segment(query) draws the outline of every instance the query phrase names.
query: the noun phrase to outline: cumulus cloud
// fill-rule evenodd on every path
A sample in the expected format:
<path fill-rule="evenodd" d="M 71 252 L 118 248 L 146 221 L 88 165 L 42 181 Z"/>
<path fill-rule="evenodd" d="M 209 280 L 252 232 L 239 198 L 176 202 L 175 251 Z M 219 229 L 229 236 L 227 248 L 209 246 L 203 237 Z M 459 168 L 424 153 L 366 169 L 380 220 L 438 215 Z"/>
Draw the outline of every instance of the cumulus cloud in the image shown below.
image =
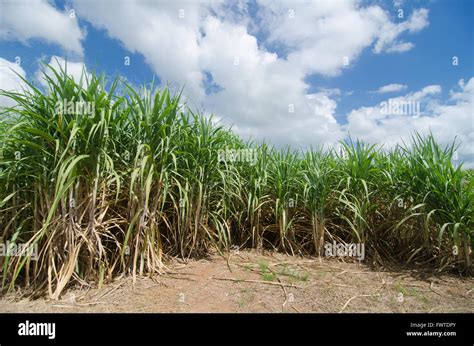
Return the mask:
<path fill-rule="evenodd" d="M 428 16 L 428 10 L 423 8 L 414 10 L 408 20 L 396 24 L 390 21 L 385 19 L 380 23 L 378 36 L 373 51 L 378 54 L 384 52 L 390 53 L 393 52 L 404 52 L 413 48 L 414 44 L 396 39 L 404 32 L 415 33 L 425 28 L 429 25 Z"/>
<path fill-rule="evenodd" d="M 159 3 L 149 1 L 135 2 L 120 1 L 111 6 L 109 2 L 74 1 L 74 6 L 79 16 L 121 42 L 128 51 L 142 54 L 164 83 L 171 82 L 178 86 L 184 85 L 188 104 L 215 114 L 242 135 L 282 144 L 305 145 L 333 142 L 343 138 L 344 134 L 335 118 L 338 95 L 322 90 L 312 94 L 304 78 L 314 73 L 330 76 L 340 73 L 347 63 L 353 65 L 363 50 L 375 44 L 380 44 L 380 52 L 395 48 L 400 33 L 420 30 L 420 16 L 414 13 L 406 22 L 392 23 L 387 13 L 379 6 L 363 6 L 357 1 L 273 2 L 257 1 L 258 17 L 250 16 L 249 3 L 245 1 L 227 2 L 195 2 L 183 1 Z M 270 49 L 273 44 L 279 45 L 288 56 L 279 56 Z M 381 38 L 381 28 L 394 31 L 389 37 Z M 207 87 L 210 80 L 214 88 Z"/>
<path fill-rule="evenodd" d="M 393 4 L 395 7 L 399 7 L 404 6 L 402 5 L 406 2 L 403 0 L 394 0 L 393 3 Z"/>
<path fill-rule="evenodd" d="M 381 87 L 377 90 L 374 92 L 381 94 L 395 92 L 401 91 L 406 89 L 407 87 L 407 85 L 406 85 L 395 83 L 391 84 L 389 84 Z"/>
<path fill-rule="evenodd" d="M 45 0 L 21 0 L 19 1 L 2 1 L 2 5 L 0 13 L 0 40 L 17 40 L 25 43 L 32 39 L 37 39 L 42 40 L 59 45 L 67 51 L 80 56 L 84 53 L 81 44 L 84 34 L 80 28 L 76 17 L 71 15 L 70 11 L 61 12 L 49 2 Z"/>
<path fill-rule="evenodd" d="M 288 50 L 288 61 L 301 67 L 303 73 L 317 73 L 330 76 L 339 74 L 346 65 L 352 65 L 363 49 L 372 45 L 381 23 L 389 18 L 379 6 L 359 7 L 355 1 L 325 1 L 309 2 L 297 1 L 289 3 L 262 0 L 258 2 L 262 9 L 261 14 L 263 26 L 268 33 L 268 43 L 275 43 L 286 46 Z"/>
<path fill-rule="evenodd" d="M 222 87 L 222 91 L 207 96 L 205 101 L 206 109 L 210 109 L 218 114 L 231 115 L 224 119 L 224 123 L 233 124 L 236 131 L 242 135 L 259 139 L 264 138 L 276 144 L 290 143 L 296 145 L 302 145 L 310 143 L 338 140 L 343 137 L 333 116 L 337 104 L 327 96 L 330 92 L 323 92 L 307 95 L 307 88 L 297 67 L 286 61 L 278 58 L 276 54 L 259 49 L 256 38 L 248 33 L 246 27 L 220 21 L 210 16 L 204 25 L 204 29 L 207 34 L 201 41 L 202 54 L 200 62 L 204 69 L 211 72 L 215 82 Z"/>
<path fill-rule="evenodd" d="M 22 92 L 27 86 L 19 76 L 25 78 L 26 74 L 24 70 L 20 65 L 15 62 L 12 62 L 0 57 L 0 89 L 5 91 Z M 4 96 L 0 96 L 0 107 L 11 107 L 16 103 L 12 100 Z"/>
<path fill-rule="evenodd" d="M 443 103 L 439 98 L 442 88 L 438 85 L 432 85 L 425 87 L 418 91 L 404 96 L 386 100 L 378 105 L 363 107 L 353 110 L 348 115 L 348 123 L 343 127 L 351 136 L 372 143 L 383 143 L 387 147 L 392 147 L 397 144 L 409 141 L 410 136 L 416 131 L 426 135 L 431 131 L 441 144 L 448 145 L 456 138 L 460 144 L 459 153 L 460 160 L 467 162 L 467 167 L 474 167 L 474 77 L 466 83 L 461 79 L 456 90 L 451 90 L 449 100 Z M 388 104 L 397 105 L 397 107 L 386 108 Z M 417 105 L 421 111 L 417 114 Z M 406 105 L 412 105 L 412 107 L 402 107 Z"/>
<path fill-rule="evenodd" d="M 145 60 L 160 77 L 166 82 L 171 82 L 179 86 L 185 85 L 186 95 L 189 99 L 198 102 L 202 100 L 205 95 L 203 84 L 204 75 L 199 65 L 200 49 L 198 43 L 200 36 L 200 23 L 203 13 L 207 13 L 207 8 L 203 3 L 186 1 L 168 1 L 164 2 L 142 1 L 121 1 L 117 2 L 103 1 L 86 1 L 74 1 L 74 7 L 80 17 L 88 21 L 97 28 L 105 30 L 109 36 L 120 41 L 130 52 L 143 54 Z M 129 63 L 134 64 L 133 60 Z"/>
<path fill-rule="evenodd" d="M 407 20 L 396 23 L 392 22 L 388 13 L 379 6 L 362 6 L 359 1 L 322 1 L 306 2 L 302 1 L 286 2 L 279 2 L 268 0 L 259 0 L 262 10 L 260 15 L 264 26 L 268 33 L 268 42 L 282 44 L 289 48 L 288 60 L 300 65 L 306 73 L 318 73 L 330 76 L 337 75 L 347 66 L 351 66 L 364 49 L 374 44 L 373 52 L 377 53 L 386 52 L 401 52 L 409 50 L 414 47 L 413 43 L 401 41 L 398 37 L 405 32 L 414 33 L 423 29 L 428 25 L 428 11 L 424 9 L 416 9 Z"/>
<path fill-rule="evenodd" d="M 385 52 L 390 53 L 402 53 L 411 50 L 413 47 L 414 49 L 414 44 L 410 42 L 401 42 L 395 41 L 394 43 L 385 49 Z"/>
<path fill-rule="evenodd" d="M 122 44 L 128 51 L 143 55 L 147 64 L 158 74 L 163 84 L 170 82 L 179 88 L 185 86 L 186 102 L 194 108 L 204 109 L 245 137 L 268 141 L 278 145 L 290 145 L 304 147 L 315 144 L 332 144 L 350 135 L 373 143 L 384 143 L 389 147 L 406 140 L 413 131 L 424 133 L 431 131 L 444 143 L 450 143 L 456 135 L 462 144 L 460 151 L 461 159 L 474 164 L 473 98 L 474 79 L 459 81 L 457 88 L 451 90 L 447 102 L 440 102 L 441 90 L 440 85 L 430 85 L 406 95 L 388 99 L 378 105 L 371 105 L 352 110 L 347 116 L 347 124 L 341 125 L 336 121 L 337 103 L 342 94 L 351 94 L 345 90 L 320 88 L 312 92 L 305 79 L 313 74 L 335 76 L 354 65 L 363 51 L 371 48 L 374 53 L 400 53 L 413 49 L 414 45 L 407 37 L 428 27 L 428 10 L 421 8 L 407 14 L 407 20 L 392 21 L 388 12 L 378 5 L 354 0 L 340 1 L 305 1 L 279 2 L 264 0 L 257 0 L 258 16 L 250 15 L 251 9 L 247 1 L 223 2 L 193 2 L 187 1 L 165 2 L 142 1 L 98 2 L 86 0 L 73 2 L 77 15 Z M 59 44 L 69 51 L 82 53 L 80 42 L 83 36 L 75 18 L 70 18 L 45 1 L 34 0 L 29 8 L 9 5 L 1 14 L 5 24 L 0 31 L 0 39 L 15 39 L 23 41 L 38 38 Z M 78 81 L 86 66 L 76 59 L 67 63 L 67 72 Z M 14 90 L 21 87 L 21 83 L 1 66 L 1 83 Z M 408 86 L 395 83 L 383 86 L 374 92 L 381 94 L 404 91 Z M 53 56 L 49 63 L 57 68 L 66 66 L 64 58 Z M 14 67 L 23 77 L 26 73 L 16 63 Z M 1 63 L 6 66 L 14 64 L 3 59 Z M 43 84 L 39 71 L 34 75 Z"/>

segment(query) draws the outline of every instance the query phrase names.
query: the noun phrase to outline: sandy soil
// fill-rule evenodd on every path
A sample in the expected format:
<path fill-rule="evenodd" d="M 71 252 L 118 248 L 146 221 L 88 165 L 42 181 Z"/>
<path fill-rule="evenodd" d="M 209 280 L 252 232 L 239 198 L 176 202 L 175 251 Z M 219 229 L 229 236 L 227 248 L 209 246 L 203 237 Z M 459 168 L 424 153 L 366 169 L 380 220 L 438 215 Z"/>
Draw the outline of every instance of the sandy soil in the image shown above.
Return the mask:
<path fill-rule="evenodd" d="M 0 298 L 0 312 L 232 312 L 443 312 L 474 312 L 474 278 L 464 278 L 448 275 L 436 275 L 421 271 L 379 271 L 357 263 L 345 263 L 337 260 L 298 258 L 275 253 L 264 253 L 253 251 L 233 251 L 228 261 L 217 255 L 183 264 L 177 261 L 171 264 L 172 271 L 168 274 L 151 278 L 137 276 L 135 284 L 132 277 L 120 278 L 100 289 L 83 287 L 71 288 L 64 293 L 60 300 L 56 301 L 41 298 L 36 300 L 20 299 L 13 293 Z"/>

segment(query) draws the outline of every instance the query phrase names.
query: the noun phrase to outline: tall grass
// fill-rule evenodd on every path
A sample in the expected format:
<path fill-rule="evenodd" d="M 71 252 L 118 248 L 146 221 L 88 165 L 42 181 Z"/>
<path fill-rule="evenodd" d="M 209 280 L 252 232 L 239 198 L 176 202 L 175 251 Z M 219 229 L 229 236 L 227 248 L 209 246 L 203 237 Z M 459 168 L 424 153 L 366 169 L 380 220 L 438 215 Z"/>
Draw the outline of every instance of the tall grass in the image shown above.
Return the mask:
<path fill-rule="evenodd" d="M 25 80 L 28 86 L 22 93 L 2 91 L 1 94 L 13 100 L 17 105 L 2 110 L 0 126 L 1 167 L 0 180 L 0 239 L 2 243 L 36 245 L 39 251 L 37 260 L 27 253 L 23 256 L 4 256 L 0 260 L 3 291 L 10 290 L 21 284 L 32 293 L 46 293 L 57 299 L 64 288 L 73 283 L 101 285 L 118 274 L 151 275 L 165 271 L 166 256 L 202 256 L 212 248 L 225 252 L 233 245 L 241 247 L 274 248 L 294 254 L 321 255 L 324 241 L 365 242 L 371 261 L 426 262 L 441 269 L 454 268 L 466 272 L 472 269 L 474 179 L 472 173 L 452 164 L 455 145 L 443 149 L 432 136 L 414 136 L 412 142 L 391 152 L 356 141 L 342 142 L 342 151 L 315 149 L 303 153 L 247 143 L 203 115 L 194 113 L 181 103 L 179 95 L 171 95 L 167 89 L 159 90 L 152 86 L 136 90 L 119 79 L 108 83 L 103 76 L 92 75 L 85 83 L 73 81 L 65 71 L 57 71 L 49 67 L 52 78 L 45 74 L 47 88 L 41 90 Z M 254 150 L 256 161 L 220 159 L 219 152 L 230 150 Z M 90 102 L 93 110 L 90 114 L 58 109 L 57 103 L 64 102 Z"/>

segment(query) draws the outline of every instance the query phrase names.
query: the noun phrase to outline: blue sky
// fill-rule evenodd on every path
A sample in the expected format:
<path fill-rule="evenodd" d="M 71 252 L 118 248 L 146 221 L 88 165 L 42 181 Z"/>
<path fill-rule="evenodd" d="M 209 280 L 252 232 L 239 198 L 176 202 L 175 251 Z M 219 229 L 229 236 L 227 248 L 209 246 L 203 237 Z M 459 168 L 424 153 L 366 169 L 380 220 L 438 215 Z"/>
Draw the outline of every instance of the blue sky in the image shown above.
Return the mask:
<path fill-rule="evenodd" d="M 21 1 L 0 3 L 0 89 L 21 89 L 21 83 L 10 73 L 12 69 L 41 85 L 39 61 L 63 64 L 67 59 L 72 75 L 78 76 L 83 67 L 88 71 L 104 72 L 109 76 L 122 76 L 135 85 L 150 83 L 154 76 L 161 85 L 169 83 L 177 90 L 184 86 L 185 101 L 192 107 L 216 116 L 223 124 L 230 125 L 242 136 L 297 147 L 319 144 L 332 144 L 349 136 L 390 146 L 404 140 L 414 131 L 425 132 L 432 131 L 442 142 L 449 143 L 456 135 L 461 143 L 460 157 L 469 167 L 474 165 L 474 122 L 473 118 L 474 68 L 474 0 L 391 1 L 316 0 L 312 1 L 145 1 L 116 0 L 112 1 L 69 0 L 63 1 Z M 381 105 L 390 99 L 400 104 L 419 103 L 422 114 L 384 113 Z M 130 65 L 123 64 L 126 57 L 130 57 Z M 459 63 L 453 66 L 453 57 L 457 57 Z"/>

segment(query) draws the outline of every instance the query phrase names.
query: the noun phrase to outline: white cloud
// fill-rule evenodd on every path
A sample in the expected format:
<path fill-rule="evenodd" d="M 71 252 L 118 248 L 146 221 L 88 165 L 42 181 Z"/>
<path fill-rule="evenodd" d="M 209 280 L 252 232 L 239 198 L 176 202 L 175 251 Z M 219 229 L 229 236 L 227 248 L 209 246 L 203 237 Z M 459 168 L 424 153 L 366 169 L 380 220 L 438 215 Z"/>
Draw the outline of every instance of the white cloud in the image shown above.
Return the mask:
<path fill-rule="evenodd" d="M 109 36 L 120 41 L 128 51 L 142 54 L 147 62 L 160 77 L 164 84 L 168 81 L 179 87 L 184 85 L 188 103 L 195 107 L 214 113 L 227 124 L 231 124 L 242 135 L 280 143 L 303 145 L 332 142 L 343 138 L 344 134 L 335 119 L 338 95 L 324 90 L 309 94 L 309 86 L 304 79 L 311 74 L 336 75 L 342 71 L 345 56 L 352 66 L 362 51 L 380 40 L 381 29 L 390 19 L 387 13 L 379 6 L 363 6 L 357 1 L 327 1 L 279 3 L 258 1 L 260 19 L 251 17 L 248 3 L 244 1 L 231 2 L 192 2 L 186 1 L 157 3 L 149 1 L 137 2 L 120 1 L 112 6 L 107 2 L 74 1 L 74 6 L 79 16 L 98 28 L 105 30 Z M 380 49 L 390 49 L 396 42 L 400 33 L 417 29 L 418 16 L 413 15 L 409 22 L 391 23 L 399 32 L 384 39 Z M 206 96 L 205 80 L 209 74 L 221 90 Z M 272 44 L 278 44 L 289 54 L 282 58 L 268 49 Z M 265 42 L 257 41 L 257 32 L 269 34 Z M 295 18 L 289 18 L 290 5 Z"/>
<path fill-rule="evenodd" d="M 18 1 L 2 1 L 0 16 L 0 40 L 17 40 L 25 43 L 32 39 L 39 39 L 62 46 L 66 51 L 81 56 L 83 53 L 81 42 L 84 34 L 79 27 L 77 19 L 70 16 L 70 11 L 62 12 L 55 8 L 52 4 L 45 0 L 22 0 Z"/>
<path fill-rule="evenodd" d="M 402 0 L 394 0 L 393 3 L 395 7 L 401 7 L 404 3 L 406 1 Z"/>
<path fill-rule="evenodd" d="M 146 61 L 165 82 L 171 82 L 180 87 L 185 85 L 186 95 L 189 99 L 199 102 L 205 95 L 202 85 L 203 74 L 198 64 L 200 53 L 198 42 L 201 34 L 199 29 L 203 11 L 207 11 L 205 6 L 197 2 L 181 1 L 165 2 L 139 1 L 120 1 L 113 4 L 107 1 L 100 2 L 99 1 L 74 1 L 74 7 L 81 18 L 85 19 L 98 28 L 105 29 L 109 36 L 119 40 L 130 52 L 143 54 Z M 130 65 L 135 64 L 132 58 Z M 116 58 L 123 60 L 124 56 Z"/>
<path fill-rule="evenodd" d="M 0 57 L 0 89 L 7 91 L 22 92 L 26 87 L 26 85 L 19 76 L 25 78 L 26 74 L 22 67 L 18 63 L 12 62 Z M 16 103 L 12 100 L 2 95 L 0 98 L 0 107 L 11 107 Z"/>
<path fill-rule="evenodd" d="M 459 89 L 451 91 L 449 103 L 441 103 L 438 97 L 441 92 L 441 86 L 431 85 L 402 97 L 392 98 L 390 102 L 420 104 L 420 114 L 392 114 L 383 111 L 380 105 L 358 108 L 348 114 L 348 123 L 342 127 L 336 120 L 337 102 L 341 94 L 351 92 L 321 88 L 312 93 L 304 78 L 315 73 L 330 77 L 340 74 L 344 68 L 344 59 L 348 60 L 350 67 L 355 65 L 362 51 L 371 47 L 374 53 L 399 53 L 412 49 L 414 44 L 400 39 L 401 35 L 413 34 L 428 26 L 428 10 L 415 9 L 405 21 L 392 22 L 388 13 L 378 5 L 364 5 L 359 1 L 294 1 L 290 2 L 258 1 L 258 18 L 251 18 L 248 2 L 242 1 L 230 3 L 218 2 L 188 2 L 120 1 L 111 6 L 109 2 L 73 1 L 77 15 L 119 41 L 130 52 L 142 54 L 145 60 L 160 77 L 164 84 L 171 82 L 179 88 L 184 85 L 188 103 L 212 113 L 243 136 L 266 140 L 278 145 L 288 144 L 305 147 L 309 145 L 334 143 L 350 134 L 370 142 L 385 143 L 389 146 L 399 143 L 416 130 L 424 134 L 430 130 L 442 141 L 448 143 L 457 135 L 462 144 L 460 156 L 473 164 L 474 157 L 473 105 L 474 79 L 459 82 Z M 21 12 L 22 6 L 7 10 L 9 14 L 18 15 L 18 22 L 8 21 L 4 29 L 0 31 L 0 38 L 27 40 L 31 38 L 43 38 L 76 52 L 81 51 L 80 42 L 82 35 L 75 19 L 65 22 L 66 14 L 56 10 L 48 2 L 35 0 L 32 9 L 49 15 L 48 20 L 28 10 Z M 68 62 L 68 73 L 78 81 L 84 67 L 83 62 Z M 407 89 L 404 84 L 390 84 L 377 89 L 377 93 L 396 92 Z M 205 79 L 209 74 L 220 90 L 206 95 Z M 52 56 L 50 64 L 64 67 L 64 59 Z M 280 47 L 279 52 L 286 52 L 282 57 L 271 51 L 274 45 Z M 4 83 L 15 87 L 16 79 L 8 77 Z M 27 25 L 17 30 L 13 30 L 19 25 Z M 258 42 L 257 36 L 266 38 Z M 33 20 L 25 24 L 29 17 Z"/>
<path fill-rule="evenodd" d="M 376 91 L 375 92 L 380 94 L 387 93 L 396 92 L 404 90 L 407 88 L 407 85 L 406 85 L 395 83 L 391 84 L 389 84 L 381 87 Z"/>
<path fill-rule="evenodd" d="M 467 162 L 467 167 L 474 167 L 474 78 L 470 78 L 467 84 L 460 80 L 458 91 L 451 91 L 448 102 L 442 103 L 437 97 L 441 91 L 441 87 L 437 85 L 428 86 L 416 92 L 400 97 L 390 99 L 392 103 L 396 102 L 408 104 L 415 104 L 419 101 L 420 113 L 402 114 L 395 112 L 386 112 L 384 107 L 390 100 L 376 106 L 363 107 L 351 111 L 348 115 L 348 123 L 343 128 L 350 133 L 353 138 L 358 138 L 371 143 L 384 143 L 386 147 L 391 147 L 403 141 L 407 142 L 412 134 L 416 131 L 425 135 L 431 131 L 441 144 L 447 145 L 453 142 L 455 136 L 461 145 L 459 151 L 460 160 Z"/>
<path fill-rule="evenodd" d="M 414 48 L 415 47 L 413 43 L 409 42 L 403 42 L 395 41 L 393 44 L 385 49 L 385 52 L 390 53 L 402 53 L 410 50 Z"/>
<path fill-rule="evenodd" d="M 423 29 L 429 25 L 428 18 L 428 10 L 423 8 L 414 10 L 408 20 L 396 24 L 385 18 L 382 22 L 379 22 L 380 26 L 378 28 L 379 31 L 377 41 L 373 50 L 376 54 L 384 52 L 404 52 L 413 48 L 414 44 L 396 39 L 404 32 L 415 33 Z"/>
<path fill-rule="evenodd" d="M 422 29 L 428 25 L 428 11 L 424 9 L 415 10 L 407 20 L 395 23 L 390 20 L 389 14 L 379 6 L 369 6 L 363 7 L 359 1 L 321 1 L 305 2 L 301 1 L 285 2 L 280 2 L 268 0 L 260 0 L 259 3 L 263 8 L 260 15 L 269 36 L 268 43 L 280 43 L 289 48 L 288 60 L 300 65 L 305 73 L 318 73 L 331 76 L 339 74 L 345 66 L 343 60 L 349 61 L 350 67 L 363 50 L 375 43 L 373 51 L 377 53 L 386 52 L 401 52 L 409 50 L 415 46 L 411 43 L 402 41 L 397 38 L 405 32 L 413 33 Z"/>
<path fill-rule="evenodd" d="M 345 58 L 352 65 L 362 50 L 372 44 L 382 21 L 389 19 L 379 6 L 359 7 L 355 1 L 321 1 L 307 2 L 297 1 L 289 3 L 262 0 L 258 2 L 262 7 L 261 15 L 264 28 L 269 32 L 268 44 L 277 43 L 286 46 L 289 50 L 288 61 L 301 67 L 303 73 L 318 73 L 331 76 L 339 74 L 344 67 Z"/>
<path fill-rule="evenodd" d="M 276 144 L 290 143 L 296 145 L 306 145 L 310 143 L 321 143 L 327 141 L 337 141 L 343 136 L 333 116 L 337 104 L 326 95 L 330 92 L 323 92 L 307 95 L 307 88 L 297 67 L 286 61 L 278 58 L 276 54 L 259 49 L 255 37 L 248 34 L 245 27 L 222 22 L 215 18 L 209 17 L 204 25 L 204 30 L 207 34 L 201 41 L 202 52 L 200 62 L 203 68 L 212 73 L 213 80 L 224 89 L 218 93 L 208 95 L 204 103 L 206 108 L 220 115 L 231 115 L 223 119 L 226 124 L 234 124 L 234 130 L 244 136 L 259 139 L 264 138 Z"/>

